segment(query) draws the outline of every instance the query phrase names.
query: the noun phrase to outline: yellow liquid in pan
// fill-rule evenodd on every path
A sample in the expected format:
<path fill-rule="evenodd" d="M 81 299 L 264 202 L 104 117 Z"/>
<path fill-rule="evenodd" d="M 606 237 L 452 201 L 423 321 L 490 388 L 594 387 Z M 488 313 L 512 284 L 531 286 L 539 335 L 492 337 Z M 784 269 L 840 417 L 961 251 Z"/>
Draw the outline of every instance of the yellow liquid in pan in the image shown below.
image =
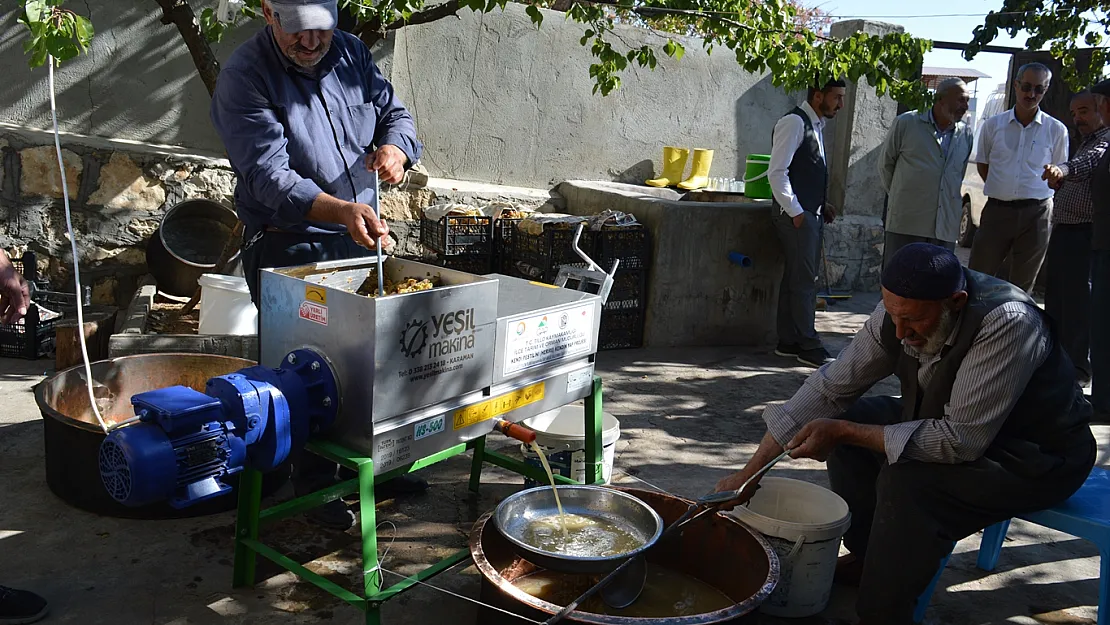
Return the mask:
<path fill-rule="evenodd" d="M 662 618 L 703 614 L 731 607 L 736 603 L 717 588 L 692 576 L 648 562 L 646 584 L 639 598 L 631 606 L 621 609 L 615 609 L 605 605 L 598 595 L 593 596 L 577 609 L 596 614 L 639 618 Z M 532 596 L 559 606 L 564 606 L 575 599 L 598 580 L 590 576 L 565 574 L 542 570 L 518 579 L 512 582 L 517 588 Z"/>

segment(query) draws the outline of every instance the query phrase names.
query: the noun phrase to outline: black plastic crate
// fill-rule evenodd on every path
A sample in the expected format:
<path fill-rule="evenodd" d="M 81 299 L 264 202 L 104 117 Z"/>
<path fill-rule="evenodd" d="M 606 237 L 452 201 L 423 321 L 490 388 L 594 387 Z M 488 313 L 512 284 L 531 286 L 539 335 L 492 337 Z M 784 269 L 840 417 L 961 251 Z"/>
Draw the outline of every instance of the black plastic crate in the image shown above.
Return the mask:
<path fill-rule="evenodd" d="M 511 257 L 514 262 L 523 263 L 538 270 L 537 278 L 553 281 L 561 265 L 585 266 L 581 257 L 573 250 L 572 245 L 577 226 L 571 227 L 562 223 L 559 228 L 550 224 L 545 227 L 543 233 L 538 235 L 525 232 L 517 228 L 511 238 Z M 593 258 L 595 236 L 594 232 L 585 228 L 579 240 L 579 248 Z"/>
<path fill-rule="evenodd" d="M 451 256 L 471 254 L 491 255 L 493 251 L 493 218 L 486 216 L 448 215 L 447 214 L 437 222 L 422 216 L 421 222 L 420 239 L 422 244 L 437 253 Z"/>
<path fill-rule="evenodd" d="M 517 219 L 500 218 L 495 220 L 493 225 L 494 231 L 494 239 L 493 249 L 494 253 L 507 253 L 511 252 L 512 240 L 518 224 L 523 220 Z"/>
<path fill-rule="evenodd" d="M 601 315 L 598 342 L 598 351 L 637 348 L 642 347 L 645 317 L 645 310 L 604 310 Z"/>
<path fill-rule="evenodd" d="M 603 311 L 627 311 L 642 310 L 646 308 L 647 272 L 640 269 L 618 269 L 614 277 L 614 282 L 606 302 L 603 306 Z"/>
<path fill-rule="evenodd" d="M 651 242 L 648 230 L 642 226 L 628 226 L 626 227 L 605 227 L 600 231 L 595 233 L 595 247 L 597 255 L 594 259 L 604 269 L 608 271 L 614 259 L 619 259 L 618 271 L 622 269 L 634 270 L 647 270 L 651 263 Z"/>
<path fill-rule="evenodd" d="M 28 282 L 34 284 L 32 301 L 62 315 L 48 319 L 42 319 L 43 313 L 39 306 L 32 305 L 22 320 L 14 324 L 0 323 L 0 357 L 35 359 L 47 356 L 54 352 L 56 329 L 56 324 L 66 317 L 68 312 L 74 310 L 77 304 L 76 296 L 72 294 L 52 292 L 41 288 L 47 284 L 38 278 L 34 253 L 27 252 L 19 259 L 13 259 L 12 263 Z"/>
<path fill-rule="evenodd" d="M 479 254 L 469 254 L 465 255 L 439 255 L 437 258 L 437 264 L 445 268 L 480 275 L 484 275 L 494 271 L 493 256 L 488 254 L 483 255 Z"/>

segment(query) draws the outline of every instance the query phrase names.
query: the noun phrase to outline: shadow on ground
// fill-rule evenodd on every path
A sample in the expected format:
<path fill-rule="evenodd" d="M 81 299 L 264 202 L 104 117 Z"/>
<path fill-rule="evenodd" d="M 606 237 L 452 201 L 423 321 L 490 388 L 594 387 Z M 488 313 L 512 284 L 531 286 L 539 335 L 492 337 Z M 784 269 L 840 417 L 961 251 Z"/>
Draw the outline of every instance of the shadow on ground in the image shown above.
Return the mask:
<path fill-rule="evenodd" d="M 44 361 L 0 361 L 0 478 L 4 496 L 0 512 L 0 583 L 34 589 L 51 599 L 52 613 L 47 623 L 118 624 L 362 623 L 360 612 L 261 560 L 255 588 L 231 589 L 234 512 L 167 521 L 129 521 L 90 514 L 64 504 L 46 486 L 41 422 L 29 388 L 50 371 Z M 718 480 L 746 462 L 764 431 L 760 414 L 769 403 L 786 400 L 812 371 L 763 349 L 714 348 L 690 350 L 643 350 L 602 352 L 596 367 L 604 379 L 606 409 L 621 421 L 621 436 L 616 448 L 615 483 L 638 487 L 649 486 L 691 498 L 709 491 Z M 974 567 L 979 536 L 961 542 L 945 571 L 925 622 L 934 625 L 993 625 L 1005 623 L 1093 623 L 1097 598 L 1098 554 L 1087 542 L 1015 521 L 997 571 L 988 574 Z M 385 579 L 391 583 L 465 546 L 473 523 L 501 499 L 523 487 L 521 478 L 492 467 L 484 471 L 481 497 L 468 493 L 469 456 L 459 456 L 422 471 L 432 485 L 424 495 L 378 502 L 379 553 L 385 554 Z M 355 532 L 327 532 L 296 516 L 264 530 L 262 537 L 321 575 L 351 589 L 361 587 L 360 538 Z M 383 621 L 386 625 L 479 624 L 471 602 L 422 586 L 384 604 Z M 873 296 L 838 302 L 818 318 L 831 352 L 842 350 L 877 302 Z M 431 581 L 437 586 L 470 599 L 479 595 L 479 575 L 465 563 Z M 823 463 L 792 460 L 778 464 L 773 474 L 827 485 Z M 836 586 L 826 615 L 852 616 L 854 591 Z M 817 625 L 819 618 L 777 619 L 756 614 L 747 623 Z M 886 379 L 871 392 L 897 394 L 897 385 Z M 292 496 L 288 484 L 267 501 L 273 503 Z M 491 438 L 491 445 L 515 454 L 514 445 Z"/>

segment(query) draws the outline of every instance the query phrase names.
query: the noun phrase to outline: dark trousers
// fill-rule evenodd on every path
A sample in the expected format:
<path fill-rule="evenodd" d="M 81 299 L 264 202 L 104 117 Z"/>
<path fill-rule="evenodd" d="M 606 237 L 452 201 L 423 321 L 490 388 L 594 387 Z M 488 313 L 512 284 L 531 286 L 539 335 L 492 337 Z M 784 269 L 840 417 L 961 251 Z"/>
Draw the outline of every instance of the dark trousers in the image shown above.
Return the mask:
<path fill-rule="evenodd" d="M 823 347 L 815 328 L 815 318 L 817 289 L 816 282 L 823 229 L 823 220 L 812 212 L 804 211 L 804 224 L 796 229 L 791 218 L 775 206 L 772 218 L 783 249 L 785 264 L 781 281 L 777 315 L 777 331 L 779 344 L 796 345 L 803 351 Z"/>
<path fill-rule="evenodd" d="M 886 268 L 891 258 L 901 248 L 912 243 L 927 243 L 945 248 L 952 251 L 955 250 L 956 243 L 941 240 L 933 238 L 903 234 L 886 231 L 884 237 L 883 269 Z"/>
<path fill-rule="evenodd" d="M 372 252 L 357 245 L 348 234 L 312 234 L 277 232 L 265 232 L 259 237 L 246 240 L 241 254 L 245 278 L 253 301 L 257 308 L 261 295 L 259 291 L 259 269 L 288 267 L 332 260 L 340 260 L 369 256 Z M 308 492 L 323 487 L 335 477 L 337 464 L 298 448 L 292 451 L 290 455 L 293 473 L 292 478 L 295 489 L 300 493 Z"/>
<path fill-rule="evenodd" d="M 1097 412 L 1110 414 L 1110 250 L 1093 250 L 1092 254 L 1091 271 L 1091 303 L 1092 319 L 1090 339 L 1091 343 L 1090 361 L 1092 369 L 1091 402 Z"/>
<path fill-rule="evenodd" d="M 1080 224 L 1057 224 L 1053 228 L 1045 261 L 1045 310 L 1056 322 L 1060 342 L 1082 378 L 1090 378 L 1091 368 L 1089 357 L 1091 305 L 1090 294 L 1091 247 L 1092 223 Z"/>
<path fill-rule="evenodd" d="M 989 197 L 981 214 L 980 224 L 974 237 L 968 268 L 993 276 L 999 273 L 1006 258 L 1010 256 L 1008 281 L 1031 294 L 1048 248 L 1052 199 L 1008 202 L 1004 203 Z"/>
<path fill-rule="evenodd" d="M 891 466 L 883 455 L 860 447 L 841 445 L 826 460 L 831 488 L 848 503 L 851 513 L 851 525 L 843 540 L 846 548 L 865 561 L 856 610 L 863 625 L 910 625 L 917 599 L 937 572 L 940 561 L 950 550 L 954 542 L 1016 514 L 1044 509 L 1062 502 L 1081 486 L 1095 460 L 1094 438 L 1077 440 L 1076 451 L 1060 456 L 1058 465 L 1036 478 L 1019 476 L 986 457 L 957 465 L 902 460 Z M 886 425 L 902 421 L 902 400 L 889 397 L 867 397 L 860 400 L 840 417 L 858 423 Z"/>

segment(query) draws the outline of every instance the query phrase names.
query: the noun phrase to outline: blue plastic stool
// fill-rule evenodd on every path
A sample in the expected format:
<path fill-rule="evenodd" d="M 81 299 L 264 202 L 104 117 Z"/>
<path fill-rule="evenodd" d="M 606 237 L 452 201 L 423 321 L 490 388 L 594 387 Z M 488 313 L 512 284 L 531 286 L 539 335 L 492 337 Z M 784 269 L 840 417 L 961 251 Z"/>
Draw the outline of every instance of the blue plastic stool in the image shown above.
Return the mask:
<path fill-rule="evenodd" d="M 919 596 L 913 616 L 914 623 L 921 623 L 931 599 L 931 597 L 956 544 L 954 541 L 947 554 L 941 560 L 937 571 L 933 578 L 923 593 Z"/>
<path fill-rule="evenodd" d="M 1057 507 L 1018 516 L 1023 520 L 1091 541 L 1098 546 L 1100 554 L 1100 580 L 1097 625 L 1110 625 L 1110 471 L 1095 466 L 1083 485 L 1073 496 Z M 981 570 L 992 571 L 996 566 L 1010 521 L 1008 520 L 985 528 L 978 555 L 977 565 Z M 933 580 L 919 598 L 914 615 L 914 622 L 920 624 L 933 592 L 948 559 L 945 556 Z"/>

